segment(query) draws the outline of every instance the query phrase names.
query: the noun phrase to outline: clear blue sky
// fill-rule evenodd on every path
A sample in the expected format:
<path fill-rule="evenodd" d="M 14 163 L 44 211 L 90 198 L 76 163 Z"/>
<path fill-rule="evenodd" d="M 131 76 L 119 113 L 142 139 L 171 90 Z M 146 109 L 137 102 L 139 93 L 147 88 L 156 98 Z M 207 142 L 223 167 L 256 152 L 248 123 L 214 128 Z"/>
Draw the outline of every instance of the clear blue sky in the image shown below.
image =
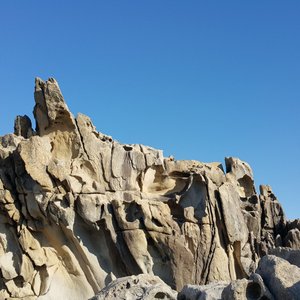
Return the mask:
<path fill-rule="evenodd" d="M 194 159 L 202 161 L 224 161 L 224 156 L 236 156 L 250 163 L 254 172 L 256 184 L 270 184 L 281 202 L 289 218 L 300 217 L 300 198 L 298 190 L 300 179 L 300 1 L 240 1 L 177 1 L 173 0 L 67 1 L 22 1 L 11 0 L 0 2 L 0 104 L 0 135 L 13 131 L 14 117 L 18 114 L 28 114 L 32 119 L 34 76 L 44 78 L 55 77 L 59 82 L 67 103 L 74 114 L 81 112 L 90 116 L 99 131 L 109 134 L 121 142 L 147 144 L 164 150 L 166 156 L 172 154 L 177 159 Z"/>

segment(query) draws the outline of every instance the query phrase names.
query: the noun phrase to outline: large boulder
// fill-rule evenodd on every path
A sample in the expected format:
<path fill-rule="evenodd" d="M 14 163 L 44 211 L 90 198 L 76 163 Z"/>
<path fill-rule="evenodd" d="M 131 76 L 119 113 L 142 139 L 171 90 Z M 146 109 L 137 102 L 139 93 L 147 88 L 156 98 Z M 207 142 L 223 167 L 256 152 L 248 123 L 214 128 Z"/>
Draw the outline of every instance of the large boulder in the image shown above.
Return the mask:
<path fill-rule="evenodd" d="M 300 268 L 296 266 L 291 264 L 284 259 L 277 257 L 273 255 L 266 255 L 260 260 L 257 272 L 262 277 L 264 282 L 276 299 L 280 300 L 283 299 L 295 300 L 299 299 L 300 291 Z"/>
<path fill-rule="evenodd" d="M 143 300 L 153 300 L 158 299 L 173 300 L 177 299 L 177 292 L 173 290 L 162 281 L 159 277 L 146 274 L 142 274 L 135 276 L 131 276 L 120 278 L 115 280 L 110 283 L 95 296 L 89 300 L 134 300 L 138 299 Z"/>
<path fill-rule="evenodd" d="M 222 300 L 245 300 L 243 299 L 252 300 L 257 300 L 261 299 L 268 300 L 273 300 L 273 297 L 267 288 L 264 284 L 262 278 L 257 273 L 252 273 L 249 280 L 245 279 L 237 280 L 230 283 L 223 291 L 221 297 Z"/>
<path fill-rule="evenodd" d="M 273 300 L 273 297 L 267 288 L 264 284 L 262 279 L 260 275 L 253 273 L 249 279 L 242 279 L 233 281 L 228 284 L 228 282 L 216 282 L 205 285 L 200 286 L 194 285 L 187 285 L 179 292 L 178 296 L 178 300 L 243 300 L 247 299 L 252 300 L 257 300 L 261 299 L 268 300 Z"/>

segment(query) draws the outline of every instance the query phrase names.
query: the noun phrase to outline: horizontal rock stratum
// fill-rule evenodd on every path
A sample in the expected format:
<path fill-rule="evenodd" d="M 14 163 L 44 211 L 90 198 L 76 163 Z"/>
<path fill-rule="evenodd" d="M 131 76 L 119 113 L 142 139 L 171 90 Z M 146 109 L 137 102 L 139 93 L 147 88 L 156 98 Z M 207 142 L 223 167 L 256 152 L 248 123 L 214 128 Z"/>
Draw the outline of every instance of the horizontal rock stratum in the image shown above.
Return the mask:
<path fill-rule="evenodd" d="M 297 299 L 300 278 L 287 281 L 284 270 L 293 270 L 293 274 L 299 274 L 300 220 L 287 221 L 281 206 L 269 186 L 260 186 L 260 192 L 256 192 L 252 171 L 249 165 L 237 158 L 229 157 L 225 159 L 226 170 L 218 163 L 204 163 L 196 161 L 180 161 L 163 157 L 162 151 L 143 145 L 122 144 L 97 131 L 88 117 L 80 113 L 75 119 L 67 107 L 57 83 L 52 77 L 45 82 L 37 78 L 34 91 L 36 129 L 32 130 L 31 121 L 27 116 L 17 116 L 13 133 L 0 137 L 0 299 L 73 299 L 175 299 L 178 291 L 178 299 L 274 299 L 278 299 L 276 292 Z M 281 270 L 274 274 L 270 277 L 268 270 Z M 259 265 L 260 258 L 264 256 L 264 261 Z"/>

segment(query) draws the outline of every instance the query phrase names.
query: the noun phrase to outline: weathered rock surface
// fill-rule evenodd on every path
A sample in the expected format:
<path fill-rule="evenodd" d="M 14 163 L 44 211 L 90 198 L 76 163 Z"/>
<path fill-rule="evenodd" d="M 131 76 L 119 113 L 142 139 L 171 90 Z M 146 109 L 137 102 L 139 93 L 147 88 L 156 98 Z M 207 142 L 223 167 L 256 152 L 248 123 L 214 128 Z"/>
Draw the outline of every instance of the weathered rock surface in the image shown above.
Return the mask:
<path fill-rule="evenodd" d="M 275 299 L 288 299 L 292 300 L 296 299 L 300 299 L 300 269 L 296 266 L 291 264 L 287 261 L 281 258 L 271 255 L 266 255 L 260 260 L 259 265 L 257 272 L 260 274 L 270 291 L 275 297 Z"/>
<path fill-rule="evenodd" d="M 180 300 L 221 300 L 222 298 L 222 293 L 224 289 L 228 286 L 228 282 L 224 282 L 220 281 L 221 282 L 216 282 L 205 285 L 197 286 L 199 285 L 185 285 L 181 291 L 179 293 L 177 299 Z"/>
<path fill-rule="evenodd" d="M 261 186 L 259 195 L 255 188 L 252 170 L 248 164 L 236 158 L 225 158 L 226 173 L 220 163 L 204 163 L 196 161 L 177 161 L 172 158 L 164 158 L 162 151 L 147 146 L 122 144 L 97 131 L 88 117 L 80 114 L 75 118 L 68 109 L 57 83 L 53 78 L 45 82 L 36 78 L 34 115 L 36 122 L 36 130 L 31 129 L 31 122 L 27 116 L 16 118 L 14 133 L 0 138 L 0 299 L 89 299 L 105 287 L 112 279 L 141 274 L 157 276 L 173 289 L 179 291 L 187 284 L 200 285 L 221 281 L 234 284 L 240 279 L 247 278 L 256 270 L 260 258 L 274 248 L 279 246 L 300 249 L 300 220 L 286 221 L 282 208 L 269 186 Z"/>
<path fill-rule="evenodd" d="M 178 300 L 242 300 L 246 299 L 257 300 L 261 299 L 268 300 L 272 300 L 274 299 L 268 289 L 264 284 L 263 280 L 259 274 L 254 273 L 250 276 L 249 280 L 245 279 L 234 280 L 228 284 L 228 282 L 216 282 L 205 285 L 200 286 L 194 285 L 185 285 L 178 295 Z"/>
<path fill-rule="evenodd" d="M 268 300 L 273 300 L 273 297 L 269 291 L 265 286 L 261 277 L 257 274 L 253 273 L 250 280 L 244 279 L 236 280 L 232 282 L 222 291 L 221 298 L 223 300 L 239 300 L 246 299 L 257 300 L 261 299 Z"/>
<path fill-rule="evenodd" d="M 158 299 L 173 300 L 177 299 L 177 292 L 173 290 L 160 279 L 159 277 L 151 275 L 145 274 L 141 274 L 136 276 L 130 276 L 117 279 L 110 283 L 94 297 L 90 299 L 93 300 L 134 300 L 138 299 L 143 300 L 149 300 Z"/>
<path fill-rule="evenodd" d="M 295 265 L 300 268 L 300 250 L 291 249 L 287 247 L 277 247 L 279 248 L 274 248 L 269 250 L 268 254 L 277 256 L 278 257 L 282 258 L 289 262 L 291 264 Z"/>

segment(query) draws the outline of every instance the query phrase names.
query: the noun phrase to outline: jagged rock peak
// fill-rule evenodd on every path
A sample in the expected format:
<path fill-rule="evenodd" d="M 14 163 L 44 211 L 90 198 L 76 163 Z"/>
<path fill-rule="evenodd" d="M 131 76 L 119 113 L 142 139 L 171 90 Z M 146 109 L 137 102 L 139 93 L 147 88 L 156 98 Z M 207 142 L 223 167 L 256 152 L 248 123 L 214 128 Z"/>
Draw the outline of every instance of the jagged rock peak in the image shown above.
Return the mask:
<path fill-rule="evenodd" d="M 35 88 L 34 95 L 35 101 L 34 114 L 36 121 L 36 130 L 39 136 L 43 135 L 59 129 L 62 130 L 73 130 L 75 127 L 74 119 L 67 106 L 65 102 L 57 82 L 54 78 L 49 78 L 46 82 L 37 77 L 35 80 Z"/>
<path fill-rule="evenodd" d="M 121 296 L 125 299 L 134 299 L 138 296 L 142 299 L 174 299 L 178 290 L 180 299 L 264 299 L 273 299 L 274 293 L 293 296 L 298 290 L 299 264 L 300 232 L 300 220 L 286 221 L 281 205 L 269 186 L 261 186 L 259 195 L 255 189 L 253 173 L 248 164 L 237 158 L 226 157 L 226 173 L 219 163 L 206 163 L 190 160 L 178 161 L 171 157 L 165 158 L 162 151 L 138 144 L 122 144 L 97 131 L 89 117 L 81 114 L 74 118 L 68 108 L 56 81 L 36 79 L 34 113 L 37 125 L 36 133 L 32 131 L 30 121 L 26 116 L 16 118 L 15 133 L 0 138 L 0 299 L 52 300 L 69 299 L 79 300 L 91 298 L 100 299 L 116 299 Z M 261 257 L 270 253 L 297 265 L 287 268 L 281 260 L 265 259 L 259 264 Z M 292 286 L 277 277 L 288 278 L 285 269 L 297 276 L 291 282 Z M 272 275 L 272 269 L 281 271 Z M 281 286 L 273 289 L 278 281 Z"/>
<path fill-rule="evenodd" d="M 34 133 L 31 122 L 30 118 L 26 115 L 22 116 L 17 116 L 15 120 L 14 127 L 14 134 L 18 136 L 23 136 L 21 137 L 27 138 L 31 137 Z"/>

